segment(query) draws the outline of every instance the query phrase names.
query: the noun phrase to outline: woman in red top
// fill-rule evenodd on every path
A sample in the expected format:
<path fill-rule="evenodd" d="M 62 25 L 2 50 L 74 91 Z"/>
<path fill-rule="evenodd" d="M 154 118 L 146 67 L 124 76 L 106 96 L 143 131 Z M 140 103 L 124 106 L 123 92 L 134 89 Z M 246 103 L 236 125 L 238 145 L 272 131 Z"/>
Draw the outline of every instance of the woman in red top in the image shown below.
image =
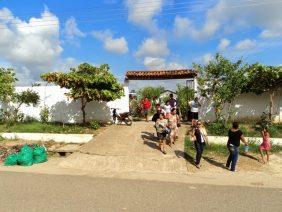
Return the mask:
<path fill-rule="evenodd" d="M 141 103 L 143 110 L 144 115 L 147 122 L 148 122 L 148 114 L 150 107 L 151 109 L 151 102 L 150 101 L 146 96 L 145 99 L 143 99 Z"/>

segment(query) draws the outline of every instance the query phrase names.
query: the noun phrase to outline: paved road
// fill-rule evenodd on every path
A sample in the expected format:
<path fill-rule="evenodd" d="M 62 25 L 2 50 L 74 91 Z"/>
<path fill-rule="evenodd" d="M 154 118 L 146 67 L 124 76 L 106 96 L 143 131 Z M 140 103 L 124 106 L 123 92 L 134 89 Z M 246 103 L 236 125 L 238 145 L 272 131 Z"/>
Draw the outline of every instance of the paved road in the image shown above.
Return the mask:
<path fill-rule="evenodd" d="M 0 172 L 0 211 L 87 211 L 230 211 L 282 211 L 282 190 L 277 189 L 221 186 L 201 185 L 147 181 L 95 178 L 80 176 L 46 175 L 41 175 L 22 173 L 18 173 Z"/>

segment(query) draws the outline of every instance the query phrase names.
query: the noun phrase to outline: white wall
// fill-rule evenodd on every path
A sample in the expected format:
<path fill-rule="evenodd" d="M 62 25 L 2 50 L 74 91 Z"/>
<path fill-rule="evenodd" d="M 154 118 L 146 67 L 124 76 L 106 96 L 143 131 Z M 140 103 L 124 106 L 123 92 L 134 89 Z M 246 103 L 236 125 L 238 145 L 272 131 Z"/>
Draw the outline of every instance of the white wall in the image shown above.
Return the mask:
<path fill-rule="evenodd" d="M 263 112 L 269 112 L 269 93 L 265 93 L 261 95 L 251 94 L 243 94 L 238 97 L 235 101 L 234 108 L 235 119 L 239 121 L 246 120 L 259 120 L 259 119 Z M 201 104 L 202 106 L 199 111 L 201 119 L 202 119 L 206 121 L 213 121 L 215 118 L 214 113 L 214 109 L 210 101 L 206 99 L 201 99 Z M 282 123 L 282 90 L 275 92 L 274 101 L 274 121 Z"/>
<path fill-rule="evenodd" d="M 40 102 L 39 106 L 35 107 L 30 106 L 30 107 L 24 105 L 20 107 L 20 112 L 24 113 L 27 116 L 33 117 L 40 120 L 40 110 L 45 106 L 49 107 L 51 112 L 51 121 L 55 121 L 67 123 L 78 123 L 82 122 L 82 118 L 81 107 L 80 101 L 75 102 L 65 96 L 65 93 L 69 91 L 58 86 L 40 86 L 38 87 L 16 87 L 16 91 L 19 92 L 29 89 L 37 92 L 40 96 Z M 96 120 L 102 122 L 109 122 L 111 119 L 111 108 L 120 108 L 124 112 L 129 111 L 129 92 L 127 87 L 124 86 L 125 96 L 120 99 L 114 101 L 108 102 L 91 102 L 87 104 L 86 109 L 86 115 L 87 121 Z"/>

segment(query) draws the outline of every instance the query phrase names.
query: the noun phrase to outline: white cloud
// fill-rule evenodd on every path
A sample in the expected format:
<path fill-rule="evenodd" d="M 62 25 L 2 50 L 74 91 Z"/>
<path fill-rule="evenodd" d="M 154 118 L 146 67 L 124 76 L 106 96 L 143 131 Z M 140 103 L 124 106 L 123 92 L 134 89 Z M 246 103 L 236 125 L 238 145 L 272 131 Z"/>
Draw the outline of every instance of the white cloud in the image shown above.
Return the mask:
<path fill-rule="evenodd" d="M 175 21 L 174 27 L 176 35 L 181 36 L 189 36 L 195 39 L 204 39 L 212 37 L 216 33 L 220 31 L 223 32 L 234 32 L 235 30 L 239 30 L 245 27 L 256 27 L 261 29 L 261 37 L 265 38 L 282 37 L 282 2 L 278 1 L 274 2 L 270 2 L 266 0 L 236 0 L 238 1 L 230 0 L 218 0 L 213 6 L 206 10 L 205 17 L 204 21 L 201 27 L 196 27 L 192 20 L 185 17 L 176 16 Z"/>
<path fill-rule="evenodd" d="M 204 63 L 204 64 L 208 64 L 213 58 L 213 57 L 211 53 L 209 53 L 205 54 L 202 58 L 202 59 Z"/>
<path fill-rule="evenodd" d="M 229 48 L 230 42 L 231 44 L 230 40 L 223 38 L 222 40 L 221 38 L 219 45 L 218 46 L 218 50 L 221 51 L 225 51 L 227 48 L 228 46 Z"/>
<path fill-rule="evenodd" d="M 40 18 L 31 18 L 27 21 L 24 21 L 14 16 L 10 10 L 6 8 L 2 8 L 0 11 L 0 25 L 1 29 L 0 38 L 0 59 L 4 60 L 15 68 L 20 79 L 25 83 L 34 80 L 38 80 L 40 73 L 48 71 L 59 58 L 63 49 L 60 44 L 59 33 L 59 21 L 57 17 L 46 9 L 42 13 Z M 45 21 L 52 21 L 52 25 L 47 25 Z"/>
<path fill-rule="evenodd" d="M 154 17 L 161 12 L 163 6 L 165 2 L 165 0 L 125 0 L 125 4 L 128 9 L 128 20 L 133 23 L 137 25 L 139 25 L 147 29 L 152 32 L 156 32 L 158 31 L 157 22 L 155 18 Z"/>
<path fill-rule="evenodd" d="M 78 43 L 77 37 L 84 37 L 85 35 L 85 33 L 84 33 L 79 29 L 77 25 L 76 20 L 74 17 L 72 17 L 68 19 L 65 24 L 64 29 L 63 31 L 68 42 L 75 44 L 79 44 Z"/>
<path fill-rule="evenodd" d="M 202 29 L 198 29 L 194 26 L 193 22 L 189 19 L 184 17 L 176 16 L 174 22 L 174 31 L 176 35 L 176 36 L 181 37 L 186 36 L 191 37 L 194 39 L 205 39 L 209 37 L 215 33 L 219 28 L 220 24 L 216 21 L 210 20 L 206 22 Z"/>
<path fill-rule="evenodd" d="M 166 59 L 158 57 L 145 57 L 143 61 L 144 66 L 148 69 L 152 69 L 150 70 L 157 69 L 180 69 L 185 68 L 185 66 L 176 62 L 167 62 Z"/>
<path fill-rule="evenodd" d="M 242 40 L 237 43 L 235 47 L 236 50 L 242 51 L 249 50 L 255 48 L 257 44 L 256 45 L 256 41 L 249 39 L 244 39 L 246 40 Z"/>
<path fill-rule="evenodd" d="M 144 40 L 137 51 L 136 54 L 137 57 L 160 57 L 167 56 L 170 52 L 169 48 L 168 50 L 167 42 L 165 39 L 149 38 L 145 40 Z"/>
<path fill-rule="evenodd" d="M 107 30 L 103 31 L 93 31 L 92 34 L 94 37 L 102 41 L 104 46 L 104 49 L 112 53 L 119 54 L 124 54 L 128 52 L 129 51 L 127 42 L 125 38 L 123 37 L 117 38 L 113 38 L 113 35 L 111 31 L 110 30 Z"/>

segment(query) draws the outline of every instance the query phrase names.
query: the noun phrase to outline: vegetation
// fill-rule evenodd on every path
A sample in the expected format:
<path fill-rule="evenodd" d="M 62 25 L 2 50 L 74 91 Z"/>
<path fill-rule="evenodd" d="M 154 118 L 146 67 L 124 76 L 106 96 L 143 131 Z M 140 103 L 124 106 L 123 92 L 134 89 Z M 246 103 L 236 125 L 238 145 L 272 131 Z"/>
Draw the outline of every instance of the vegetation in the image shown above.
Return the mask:
<path fill-rule="evenodd" d="M 83 117 L 83 123 L 86 124 L 86 114 L 85 109 L 88 102 L 95 101 L 112 101 L 119 98 L 124 95 L 123 86 L 119 84 L 117 80 L 110 71 L 109 65 L 105 64 L 96 67 L 91 65 L 87 63 L 83 63 L 76 68 L 71 68 L 69 73 L 56 72 L 44 74 L 40 77 L 44 80 L 50 83 L 54 83 L 62 87 L 66 88 L 70 90 L 66 95 L 71 98 L 75 100 L 80 100 L 81 104 L 81 109 Z"/>
<path fill-rule="evenodd" d="M 151 100 L 158 99 L 159 99 L 161 94 L 165 91 L 164 87 L 158 86 L 160 87 L 155 87 L 147 86 L 149 87 L 145 87 L 139 90 L 138 93 L 139 95 L 142 99 L 146 97 Z"/>
<path fill-rule="evenodd" d="M 273 110 L 273 100 L 275 91 L 282 87 L 282 67 L 267 66 L 260 64 L 257 63 L 252 65 L 247 69 L 247 83 L 243 91 L 247 93 L 251 92 L 259 95 L 265 92 L 269 92 L 269 119 L 272 120 Z"/>
<path fill-rule="evenodd" d="M 177 91 L 176 91 L 178 98 L 178 102 L 180 110 L 183 115 L 187 113 L 187 109 L 189 106 L 189 101 L 191 101 L 194 97 L 195 91 L 192 89 L 188 87 L 184 86 L 178 85 Z"/>
<path fill-rule="evenodd" d="M 231 128 L 231 123 L 215 122 L 206 125 L 207 131 L 209 135 L 227 136 L 228 129 Z M 240 123 L 240 128 L 246 137 L 261 137 L 261 129 L 262 129 L 261 125 L 257 125 L 256 123 Z M 280 124 L 271 124 L 273 125 L 269 125 L 268 129 L 272 138 L 282 138 L 282 125 Z"/>
<path fill-rule="evenodd" d="M 227 149 L 226 145 L 222 144 L 216 144 L 212 143 L 212 144 L 207 145 L 203 154 L 204 157 L 210 155 L 216 155 L 227 156 L 229 153 Z M 193 142 L 190 141 L 188 137 L 186 137 L 184 142 L 185 148 L 186 158 L 187 156 L 187 155 L 191 157 L 195 157 L 195 152 L 196 154 L 195 148 Z M 258 154 L 259 152 L 259 144 L 257 144 L 255 140 L 249 140 L 249 152 L 254 154 Z M 274 153 L 282 152 L 282 146 L 276 145 L 272 145 L 272 147 L 271 152 Z M 241 145 L 240 148 L 240 153 L 243 154 L 244 154 L 244 145 Z"/>
<path fill-rule="evenodd" d="M 95 120 L 92 120 L 90 123 L 91 128 L 95 130 L 99 129 L 100 128 L 100 124 Z"/>
<path fill-rule="evenodd" d="M 38 93 L 29 89 L 26 90 L 19 93 L 15 93 L 14 96 L 14 101 L 15 107 L 12 108 L 13 112 L 13 118 L 15 122 L 17 122 L 23 119 L 23 114 L 18 114 L 20 107 L 24 104 L 28 106 L 32 105 L 32 106 L 36 107 L 39 103 L 40 99 L 40 97 Z"/>
<path fill-rule="evenodd" d="M 0 102 L 5 103 L 7 103 L 11 101 L 15 90 L 15 84 L 17 80 L 15 76 L 15 73 L 13 69 L 9 69 L 1 68 L 0 66 Z"/>
<path fill-rule="evenodd" d="M 240 95 L 242 91 L 246 84 L 246 81 L 244 77 L 244 74 L 247 66 L 240 60 L 233 62 L 224 57 L 219 54 L 216 54 L 215 59 L 210 61 L 207 65 L 194 64 L 194 68 L 199 72 L 199 89 L 202 96 L 212 100 L 213 104 L 214 104 L 216 120 L 218 121 L 222 118 L 226 121 L 230 119 L 231 111 L 233 103 L 236 97 Z M 221 112 L 226 104 L 228 104 L 228 108 L 227 117 L 223 118 Z"/>
<path fill-rule="evenodd" d="M 47 123 L 49 120 L 50 115 L 50 111 L 48 107 L 46 107 L 46 106 L 42 108 L 40 112 L 40 119 L 42 123 Z"/>
<path fill-rule="evenodd" d="M 55 133 L 74 134 L 91 134 L 95 133 L 95 128 L 94 130 L 91 126 L 87 126 L 78 124 L 71 124 L 53 123 L 43 123 L 36 121 L 32 121 L 30 122 L 24 122 L 16 123 L 12 125 L 8 126 L 5 124 L 0 124 L 0 132 L 7 132 L 28 133 Z"/>

